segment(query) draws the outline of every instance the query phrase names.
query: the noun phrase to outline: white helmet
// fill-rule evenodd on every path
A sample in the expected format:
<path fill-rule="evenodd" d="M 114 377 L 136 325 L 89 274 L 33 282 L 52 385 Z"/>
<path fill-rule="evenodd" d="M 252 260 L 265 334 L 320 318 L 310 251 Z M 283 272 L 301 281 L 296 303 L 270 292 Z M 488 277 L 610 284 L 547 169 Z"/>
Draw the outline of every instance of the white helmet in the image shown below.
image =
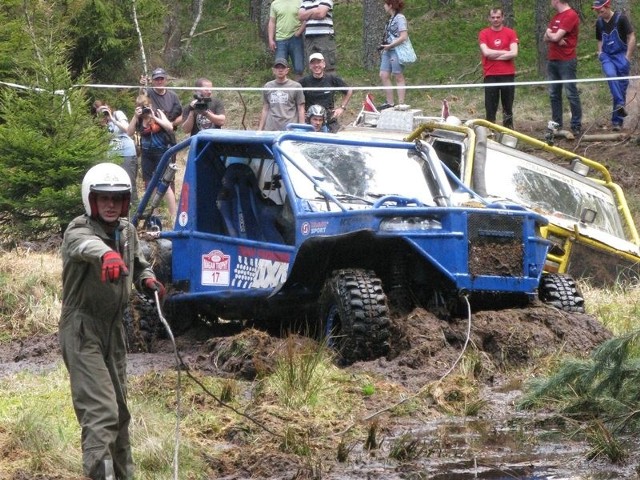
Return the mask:
<path fill-rule="evenodd" d="M 308 121 L 312 116 L 320 116 L 322 117 L 324 122 L 328 121 L 327 120 L 326 110 L 323 106 L 316 104 L 314 104 L 309 107 L 306 113 L 306 117 Z"/>
<path fill-rule="evenodd" d="M 127 217 L 129 208 L 131 192 L 131 184 L 129 176 L 123 168 L 113 163 L 100 163 L 89 169 L 85 175 L 82 183 L 81 194 L 86 213 L 93 218 L 97 218 L 98 213 L 95 194 L 99 192 L 108 193 L 120 193 L 124 194 L 124 199 L 120 216 Z"/>

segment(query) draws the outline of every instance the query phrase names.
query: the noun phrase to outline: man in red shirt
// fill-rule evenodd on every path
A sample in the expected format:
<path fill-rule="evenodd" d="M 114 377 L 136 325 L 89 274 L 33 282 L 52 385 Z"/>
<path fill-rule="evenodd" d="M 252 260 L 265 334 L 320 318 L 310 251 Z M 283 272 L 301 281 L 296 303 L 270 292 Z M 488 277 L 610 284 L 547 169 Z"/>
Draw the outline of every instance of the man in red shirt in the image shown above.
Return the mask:
<path fill-rule="evenodd" d="M 575 80 L 577 76 L 577 61 L 576 48 L 578 40 L 579 26 L 579 15 L 568 5 L 567 0 L 551 0 L 551 6 L 558 12 L 550 21 L 544 35 L 544 40 L 548 45 L 548 56 L 547 71 L 549 80 Z M 563 122 L 562 89 L 563 85 L 570 105 L 571 115 L 571 130 L 575 136 L 582 134 L 582 112 L 580 99 L 576 83 L 558 83 L 550 84 L 549 90 L 552 113 L 552 120 L 558 124 L 558 128 L 562 128 Z"/>
<path fill-rule="evenodd" d="M 513 105 L 515 90 L 513 83 L 515 79 L 515 58 L 518 53 L 518 45 L 519 41 L 515 31 L 503 25 L 504 16 L 501 8 L 490 9 L 489 18 L 490 26 L 480 31 L 478 36 L 482 59 L 484 82 L 490 84 L 505 83 L 505 85 L 485 86 L 485 118 L 489 121 L 495 123 L 498 106 L 501 100 L 503 113 L 503 126 L 513 129 Z"/>

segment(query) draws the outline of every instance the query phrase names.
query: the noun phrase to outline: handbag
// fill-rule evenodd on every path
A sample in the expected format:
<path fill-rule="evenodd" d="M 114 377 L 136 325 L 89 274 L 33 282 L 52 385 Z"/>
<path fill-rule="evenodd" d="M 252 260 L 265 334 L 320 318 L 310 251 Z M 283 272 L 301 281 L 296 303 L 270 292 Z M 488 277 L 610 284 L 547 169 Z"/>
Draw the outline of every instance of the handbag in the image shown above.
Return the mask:
<path fill-rule="evenodd" d="M 402 65 L 413 63 L 418 59 L 416 55 L 409 37 L 399 45 L 395 47 L 396 53 L 398 57 L 399 61 Z"/>

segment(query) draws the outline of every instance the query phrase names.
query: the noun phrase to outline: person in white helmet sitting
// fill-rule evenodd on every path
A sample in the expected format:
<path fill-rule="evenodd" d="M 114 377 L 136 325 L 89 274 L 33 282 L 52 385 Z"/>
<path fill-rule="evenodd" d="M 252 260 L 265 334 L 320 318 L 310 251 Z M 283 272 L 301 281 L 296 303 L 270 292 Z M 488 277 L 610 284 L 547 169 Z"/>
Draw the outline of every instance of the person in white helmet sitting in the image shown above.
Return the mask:
<path fill-rule="evenodd" d="M 313 127 L 315 132 L 329 132 L 329 129 L 327 125 L 327 118 L 326 109 L 321 106 L 316 104 L 309 107 L 306 113 L 306 117 L 307 123 Z"/>

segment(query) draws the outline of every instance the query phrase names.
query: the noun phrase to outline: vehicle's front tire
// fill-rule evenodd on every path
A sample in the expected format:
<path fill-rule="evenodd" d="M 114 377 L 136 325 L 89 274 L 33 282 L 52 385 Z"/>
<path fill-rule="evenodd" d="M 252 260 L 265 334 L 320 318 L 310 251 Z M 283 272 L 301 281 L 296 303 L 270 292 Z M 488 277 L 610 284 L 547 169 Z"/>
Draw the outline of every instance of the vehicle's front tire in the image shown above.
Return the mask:
<path fill-rule="evenodd" d="M 390 322 L 387 299 L 382 287 L 382 282 L 373 272 L 359 269 L 336 270 L 326 281 L 319 299 L 322 332 L 329 345 L 339 353 L 344 363 L 350 364 L 356 361 L 375 359 L 385 355 L 389 352 Z"/>
<path fill-rule="evenodd" d="M 575 280 L 570 275 L 554 274 L 543 274 L 541 278 L 538 292 L 540 300 L 545 303 L 552 305 L 560 309 L 568 312 L 585 313 L 585 302 Z"/>

